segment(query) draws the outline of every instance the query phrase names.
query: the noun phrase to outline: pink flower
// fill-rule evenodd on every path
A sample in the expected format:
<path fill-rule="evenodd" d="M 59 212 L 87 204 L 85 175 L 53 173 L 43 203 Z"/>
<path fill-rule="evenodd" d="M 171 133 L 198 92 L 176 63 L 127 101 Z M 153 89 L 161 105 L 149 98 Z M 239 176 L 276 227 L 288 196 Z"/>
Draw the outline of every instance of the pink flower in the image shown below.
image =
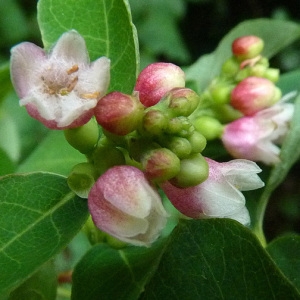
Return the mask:
<path fill-rule="evenodd" d="M 89 121 L 93 114 L 93 110 L 100 98 L 105 94 L 109 84 L 110 78 L 110 61 L 106 57 L 102 57 L 90 64 L 87 50 L 84 39 L 76 31 L 72 30 L 62 35 L 49 53 L 34 44 L 26 42 L 20 44 L 12 48 L 11 65 L 11 71 L 12 81 L 18 95 L 21 99 L 19 104 L 25 106 L 29 114 L 41 122 L 46 126 L 53 129 L 61 129 L 77 127 L 82 125 Z"/>
<path fill-rule="evenodd" d="M 167 215 L 157 191 L 149 184 L 142 171 L 132 166 L 115 166 L 104 173 L 97 181 L 91 190 L 88 199 L 88 206 L 94 222 L 98 228 L 125 242 L 141 246 L 147 246 L 156 240 L 166 223 Z"/>
<path fill-rule="evenodd" d="M 264 109 L 273 105 L 280 99 L 281 95 L 281 91 L 274 84 L 274 83 L 267 79 L 253 76 L 250 76 L 243 80 L 235 87 L 231 93 L 231 98 L 230 103 L 234 108 L 239 110 L 245 115 L 252 115 L 263 109 Z"/>
<path fill-rule="evenodd" d="M 185 75 L 181 68 L 173 64 L 169 63 L 164 63 L 160 62 L 151 64 L 144 69 L 142 71 L 139 75 L 134 89 L 135 91 L 139 92 L 139 96 L 141 103 L 147 107 L 153 106 L 158 103 L 165 94 L 169 91 L 174 88 L 179 88 L 185 86 Z"/>
<path fill-rule="evenodd" d="M 249 214 L 245 205 L 245 199 L 243 195 L 240 191 L 244 191 L 256 189 L 265 185 L 257 175 L 262 170 L 253 162 L 240 159 L 222 163 L 219 163 L 210 159 L 206 158 L 209 165 L 209 176 L 207 180 L 197 186 L 186 188 L 178 188 L 167 182 L 162 185 L 163 190 L 172 203 L 180 212 L 189 217 L 198 219 L 203 218 L 230 218 L 236 220 L 245 225 L 250 224 L 250 219 Z"/>
<path fill-rule="evenodd" d="M 250 36 L 243 36 L 236 39 L 234 41 L 232 44 L 232 51 L 234 55 L 240 59 L 250 59 L 260 54 L 260 53 L 263 49 L 264 45 L 264 43 L 262 39 L 258 37 L 253 35 L 248 35 Z"/>
<path fill-rule="evenodd" d="M 289 129 L 289 124 L 294 112 L 294 108 L 293 104 L 287 103 L 280 103 L 267 109 L 262 110 L 256 114 L 252 116 L 243 117 L 225 126 L 224 132 L 222 138 L 223 143 L 228 152 L 235 158 L 243 158 L 255 161 L 260 161 L 266 164 L 275 164 L 279 162 L 280 149 L 276 144 L 280 144 L 287 133 Z"/>

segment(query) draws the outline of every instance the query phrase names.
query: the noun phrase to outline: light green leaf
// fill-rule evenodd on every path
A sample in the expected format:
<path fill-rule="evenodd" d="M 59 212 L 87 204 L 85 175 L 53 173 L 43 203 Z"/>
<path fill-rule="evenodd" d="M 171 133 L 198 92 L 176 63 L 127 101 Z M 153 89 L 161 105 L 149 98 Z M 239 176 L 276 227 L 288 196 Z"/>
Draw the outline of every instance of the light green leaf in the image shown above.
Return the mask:
<path fill-rule="evenodd" d="M 265 42 L 265 47 L 263 53 L 264 56 L 270 58 L 289 45 L 296 40 L 300 38 L 300 28 L 299 24 L 287 21 L 266 19 L 257 19 L 255 20 L 249 20 L 241 23 L 228 33 L 221 41 L 216 50 L 212 53 L 199 58 L 193 65 L 186 69 L 186 77 L 187 81 L 193 82 L 199 91 L 200 91 L 207 87 L 214 77 L 220 73 L 223 62 L 231 56 L 231 45 L 235 38 L 245 35 L 256 35 L 262 38 Z"/>
<path fill-rule="evenodd" d="M 2 176 L 8 174 L 13 173 L 15 169 L 15 166 L 11 159 L 6 153 L 3 149 L 0 148 L 0 176 Z"/>
<path fill-rule="evenodd" d="M 68 188 L 65 177 L 47 173 L 33 173 L 25 175 L 15 175 L 2 177 L 0 181 L 0 267 L 0 295 L 5 294 L 21 283 L 37 270 L 40 266 L 62 250 L 70 241 L 80 229 L 88 217 L 87 205 L 86 201 L 75 196 Z"/>
<path fill-rule="evenodd" d="M 99 299 L 106 300 L 117 299 L 119 300 L 126 299 L 130 300 L 137 299 L 142 292 L 145 284 L 153 273 L 156 267 L 160 257 L 161 250 L 163 246 L 163 241 L 159 241 L 150 248 L 140 247 L 133 247 L 133 246 L 118 250 L 112 248 L 106 244 L 100 244 L 95 246 L 83 257 L 74 270 L 73 277 L 72 300 L 90 300 Z"/>
<path fill-rule="evenodd" d="M 294 286 L 284 277 L 251 231 L 233 220 L 223 219 L 211 219 L 207 220 L 193 220 L 180 222 L 173 232 L 170 240 L 162 256 L 158 267 L 149 284 L 145 287 L 145 291 L 141 299 L 189 300 L 200 299 L 218 300 L 223 299 L 229 300 L 240 299 L 300 299 L 300 296 Z"/>
<path fill-rule="evenodd" d="M 135 26 L 132 23 L 128 0 L 67 0 L 63 1 L 59 0 L 40 0 L 38 3 L 38 20 L 45 48 L 49 49 L 57 40 L 61 34 L 71 29 L 75 29 L 85 38 L 91 60 L 94 60 L 101 56 L 105 56 L 111 59 L 111 81 L 110 90 L 116 90 L 127 93 L 131 93 L 135 83 L 138 66 L 138 50 Z"/>
<path fill-rule="evenodd" d="M 84 155 L 70 146 L 65 140 L 64 135 L 62 131 L 51 131 L 25 161 L 21 164 L 17 170 L 18 173 L 21 173 L 37 171 L 44 171 L 57 173 L 63 175 L 68 175 L 73 167 L 75 165 L 86 160 Z"/>

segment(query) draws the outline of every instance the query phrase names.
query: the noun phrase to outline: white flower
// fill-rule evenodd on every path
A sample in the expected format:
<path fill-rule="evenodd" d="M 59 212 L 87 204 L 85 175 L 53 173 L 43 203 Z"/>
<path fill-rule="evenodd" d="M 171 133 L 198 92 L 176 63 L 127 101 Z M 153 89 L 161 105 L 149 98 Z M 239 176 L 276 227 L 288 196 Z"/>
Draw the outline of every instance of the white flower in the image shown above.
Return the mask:
<path fill-rule="evenodd" d="M 106 171 L 97 181 L 89 193 L 88 202 L 89 209 L 93 220 L 97 227 L 111 235 L 125 242 L 140 246 L 149 246 L 152 242 L 156 240 L 167 221 L 167 213 L 162 205 L 160 197 L 156 190 L 151 186 L 145 177 L 144 173 L 135 167 L 122 165 L 113 167 Z"/>
<path fill-rule="evenodd" d="M 178 188 L 167 182 L 162 185 L 162 188 L 171 202 L 180 212 L 189 217 L 198 219 L 203 218 L 231 218 L 245 225 L 250 225 L 250 220 L 249 214 L 245 204 L 245 198 L 241 191 L 253 190 L 265 186 L 257 174 L 262 171 L 254 162 L 246 160 L 240 159 L 222 163 L 219 163 L 210 159 L 206 158 L 209 165 L 209 176 L 207 180 L 196 186 L 182 189 Z"/>
<path fill-rule="evenodd" d="M 13 84 L 17 93 L 20 98 L 20 105 L 24 105 L 30 115 L 40 121 L 49 128 L 58 129 L 62 129 L 76 127 L 83 125 L 92 117 L 94 108 L 101 97 L 106 93 L 110 79 L 110 60 L 103 56 L 90 64 L 89 57 L 85 42 L 81 35 L 74 30 L 72 30 L 62 35 L 49 53 L 34 44 L 27 42 L 22 43 L 12 48 L 11 53 L 11 75 Z"/>

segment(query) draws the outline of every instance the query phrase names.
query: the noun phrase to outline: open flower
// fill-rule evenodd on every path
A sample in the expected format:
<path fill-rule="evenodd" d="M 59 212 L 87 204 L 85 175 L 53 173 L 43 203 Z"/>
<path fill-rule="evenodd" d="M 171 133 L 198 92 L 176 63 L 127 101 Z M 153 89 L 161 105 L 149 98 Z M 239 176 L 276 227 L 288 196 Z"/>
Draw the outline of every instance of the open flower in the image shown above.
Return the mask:
<path fill-rule="evenodd" d="M 134 167 L 122 165 L 124 166 L 116 166 L 111 168 L 100 177 L 92 188 L 89 195 L 88 200 L 89 209 L 93 220 L 97 227 L 111 235 L 125 242 L 141 246 L 148 246 L 157 238 L 164 227 L 167 219 L 167 214 L 161 202 L 161 200 L 156 190 L 149 184 L 142 171 Z"/>
<path fill-rule="evenodd" d="M 174 186 L 169 182 L 165 182 L 161 187 L 171 202 L 180 212 L 189 217 L 198 219 L 203 218 L 230 218 L 236 220 L 245 225 L 250 224 L 250 219 L 249 214 L 245 205 L 245 200 L 244 195 L 239 191 L 244 191 L 256 189 L 265 185 L 257 175 L 261 170 L 255 163 L 247 160 L 240 159 L 222 163 L 219 163 L 210 159 L 206 158 L 209 168 L 209 176 L 207 180 L 197 186 L 186 188 L 178 188 Z"/>
<path fill-rule="evenodd" d="M 22 43 L 12 48 L 11 65 L 11 75 L 13 84 L 20 99 L 20 105 L 24 105 L 30 115 L 38 120 L 48 127 L 54 129 L 61 129 L 77 127 L 86 123 L 93 116 L 93 110 L 96 105 L 98 100 L 105 94 L 109 84 L 110 78 L 110 61 L 107 57 L 102 57 L 90 64 L 87 50 L 85 42 L 81 35 L 74 30 L 72 30 L 62 35 L 49 53 L 34 44 L 27 42 Z"/>
<path fill-rule="evenodd" d="M 280 148 L 276 145 L 280 144 L 287 133 L 289 128 L 289 124 L 293 115 L 294 109 L 293 104 L 287 103 L 279 103 L 269 108 L 265 109 L 252 116 L 243 117 L 225 126 L 224 132 L 222 136 L 222 142 L 229 153 L 236 158 L 243 158 L 255 161 L 260 161 L 266 164 L 275 164 L 279 162 Z"/>

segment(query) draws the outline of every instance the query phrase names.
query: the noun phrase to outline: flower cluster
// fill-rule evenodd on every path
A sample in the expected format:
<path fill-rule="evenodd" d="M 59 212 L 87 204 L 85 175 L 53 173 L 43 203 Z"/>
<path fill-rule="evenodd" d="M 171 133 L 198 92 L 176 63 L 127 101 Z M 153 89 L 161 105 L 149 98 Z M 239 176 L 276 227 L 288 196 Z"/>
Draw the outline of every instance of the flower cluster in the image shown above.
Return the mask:
<path fill-rule="evenodd" d="M 209 113 L 215 117 L 209 119 L 211 124 L 208 124 L 207 117 L 200 115 L 195 118 L 194 123 L 198 128 L 208 139 L 220 137 L 226 149 L 233 157 L 248 159 L 254 161 L 260 161 L 271 166 L 279 162 L 280 147 L 278 147 L 282 142 L 288 131 L 294 108 L 293 104 L 287 102 L 292 95 L 288 95 L 282 98 L 281 91 L 275 84 L 279 77 L 279 69 L 274 69 L 269 67 L 269 63 L 267 58 L 261 55 L 264 47 L 263 40 L 256 36 L 244 36 L 234 40 L 232 44 L 232 56 L 223 64 L 220 76 L 215 79 L 203 95 L 204 101 L 211 103 L 211 112 Z"/>
<path fill-rule="evenodd" d="M 212 137 L 222 134 L 225 147 L 237 157 L 256 160 L 259 155 L 253 150 L 249 156 L 247 147 L 259 145 L 249 137 L 254 131 L 257 138 L 261 126 L 266 126 L 273 140 L 279 140 L 286 132 L 292 111 L 285 108 L 284 104 L 276 104 L 280 97 L 280 91 L 273 83 L 276 73 L 266 66 L 266 60 L 259 55 L 263 45 L 261 40 L 257 38 L 236 41 L 233 46 L 234 57 L 223 65 L 223 75 L 216 79 L 202 96 L 185 86 L 185 75 L 182 69 L 172 63 L 154 63 L 145 68 L 138 77 L 132 94 L 125 94 L 119 91 L 107 93 L 110 77 L 110 61 L 105 56 L 90 64 L 84 40 L 75 30 L 63 34 L 49 53 L 30 43 L 23 43 L 12 48 L 11 70 L 12 81 L 20 98 L 20 104 L 25 106 L 30 115 L 52 129 L 63 129 L 67 142 L 87 157 L 88 161 L 74 166 L 67 180 L 70 188 L 80 197 L 87 198 L 92 219 L 97 227 L 125 242 L 147 246 L 157 239 L 166 224 L 169 213 L 165 210 L 159 191 L 163 192 L 178 211 L 189 218 L 231 218 L 245 225 L 250 223 L 249 214 L 245 206 L 245 199 L 241 191 L 256 189 L 264 185 L 257 174 L 262 170 L 253 162 L 243 159 L 219 163 L 203 155 L 211 127 L 206 124 L 212 124 L 218 134 L 212 133 Z M 203 114 L 202 105 L 206 101 L 214 102 L 214 108 L 231 106 L 235 120 L 224 127 L 219 119 Z M 270 144 L 268 151 L 278 155 Z M 265 125 L 263 119 L 274 123 Z M 257 76 L 257 72 L 264 74 L 263 78 Z M 261 133 L 261 139 L 269 139 Z"/>

